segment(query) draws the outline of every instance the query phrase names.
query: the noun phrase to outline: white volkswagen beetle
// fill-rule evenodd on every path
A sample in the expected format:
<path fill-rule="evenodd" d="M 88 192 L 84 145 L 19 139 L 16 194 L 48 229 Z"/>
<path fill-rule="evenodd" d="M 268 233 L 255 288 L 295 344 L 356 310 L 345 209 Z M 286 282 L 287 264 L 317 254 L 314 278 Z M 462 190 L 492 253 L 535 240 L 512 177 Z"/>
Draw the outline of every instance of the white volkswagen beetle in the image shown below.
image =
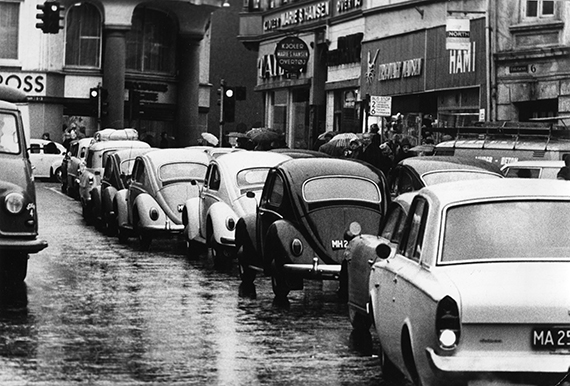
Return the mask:
<path fill-rule="evenodd" d="M 417 193 L 411 204 L 399 245 L 380 243 L 376 246 L 369 287 L 371 313 L 381 346 L 381 363 L 384 376 L 397 371 L 404 373 L 419 386 L 468 385 L 477 380 L 509 381 L 519 384 L 554 385 L 564 377 L 570 366 L 570 232 L 570 196 L 567 182 L 552 180 L 491 179 L 448 183 L 424 188 Z"/>
<path fill-rule="evenodd" d="M 223 255 L 230 259 L 236 253 L 235 238 L 235 227 L 238 219 L 246 214 L 255 212 L 266 177 L 270 168 L 290 158 L 289 156 L 273 152 L 261 151 L 241 151 L 225 154 L 211 160 L 207 170 L 204 185 L 199 195 L 186 201 L 183 215 L 184 231 L 187 242 L 187 251 L 189 255 L 193 254 L 193 241 L 211 246 L 215 263 L 221 263 L 220 259 Z"/>

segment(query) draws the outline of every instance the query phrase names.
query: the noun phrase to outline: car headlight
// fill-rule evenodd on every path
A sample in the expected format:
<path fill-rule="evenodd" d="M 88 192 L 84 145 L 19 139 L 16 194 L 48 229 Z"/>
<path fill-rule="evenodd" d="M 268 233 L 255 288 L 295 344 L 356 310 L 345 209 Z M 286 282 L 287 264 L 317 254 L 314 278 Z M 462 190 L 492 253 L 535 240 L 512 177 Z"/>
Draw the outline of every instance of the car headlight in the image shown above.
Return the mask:
<path fill-rule="evenodd" d="M 149 218 L 154 221 L 158 220 L 159 216 L 159 211 L 154 207 L 153 207 L 149 209 Z"/>
<path fill-rule="evenodd" d="M 89 185 L 93 185 L 94 183 L 94 178 L 91 174 L 91 176 L 89 176 L 88 181 Z"/>
<path fill-rule="evenodd" d="M 459 312 L 457 304 L 451 297 L 446 296 L 439 302 L 436 313 L 436 332 L 438 339 L 438 343 L 441 348 L 445 350 L 452 350 L 456 348 L 459 342 L 461 329 L 460 324 Z"/>
<path fill-rule="evenodd" d="M 347 230 L 344 235 L 344 239 L 348 241 L 349 241 L 356 237 L 360 235 L 362 231 L 361 225 L 357 222 L 351 222 Z"/>
<path fill-rule="evenodd" d="M 226 220 L 226 227 L 229 231 L 233 231 L 235 229 L 236 225 L 235 219 L 232 217 L 228 217 Z"/>
<path fill-rule="evenodd" d="M 24 206 L 24 198 L 22 194 L 18 193 L 11 193 L 6 196 L 5 201 L 5 206 L 8 212 L 12 213 L 13 214 L 18 214 L 23 210 Z"/>

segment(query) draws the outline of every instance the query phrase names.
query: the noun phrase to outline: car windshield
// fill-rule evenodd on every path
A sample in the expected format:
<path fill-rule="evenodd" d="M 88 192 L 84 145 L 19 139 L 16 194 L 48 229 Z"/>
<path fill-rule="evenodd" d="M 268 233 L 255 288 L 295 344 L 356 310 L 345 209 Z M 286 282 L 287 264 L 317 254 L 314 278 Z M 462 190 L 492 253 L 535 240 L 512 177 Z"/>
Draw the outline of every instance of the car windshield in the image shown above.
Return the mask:
<path fill-rule="evenodd" d="M 123 174 L 130 175 L 133 169 L 135 158 L 133 158 L 129 159 L 121 160 L 120 167 L 120 172 Z"/>
<path fill-rule="evenodd" d="M 343 176 L 328 176 L 326 177 L 319 177 L 306 181 L 303 186 L 303 196 L 305 201 L 309 203 L 315 202 L 344 200 L 353 201 L 363 201 L 377 203 L 381 202 L 381 195 L 378 186 L 373 182 L 369 180 L 355 177 Z"/>
<path fill-rule="evenodd" d="M 201 164 L 197 163 L 185 162 L 179 162 L 177 163 L 171 163 L 162 165 L 159 170 L 159 177 L 161 181 L 166 182 L 173 180 L 203 180 L 205 175 L 206 169 L 206 165 Z"/>
<path fill-rule="evenodd" d="M 445 171 L 430 172 L 422 175 L 422 178 L 427 186 L 448 182 L 451 182 L 465 180 L 483 179 L 492 178 L 503 178 L 499 174 L 491 173 L 491 172 L 472 170 L 474 171 L 463 170 L 459 170 L 451 171 L 447 170 Z"/>
<path fill-rule="evenodd" d="M 20 148 L 18 135 L 17 126 L 16 116 L 11 114 L 0 113 L 0 153 L 7 153 L 16 154 L 20 153 Z"/>
<path fill-rule="evenodd" d="M 245 169 L 238 172 L 236 176 L 238 187 L 242 190 L 246 188 L 256 187 L 262 187 L 268 174 L 269 168 L 252 168 L 250 169 Z"/>
<path fill-rule="evenodd" d="M 447 210 L 444 222 L 443 243 L 440 262 L 444 264 L 491 261 L 502 261 L 570 260 L 570 238 L 567 233 L 570 228 L 570 201 L 529 201 L 507 201 L 475 204 L 452 207 Z"/>

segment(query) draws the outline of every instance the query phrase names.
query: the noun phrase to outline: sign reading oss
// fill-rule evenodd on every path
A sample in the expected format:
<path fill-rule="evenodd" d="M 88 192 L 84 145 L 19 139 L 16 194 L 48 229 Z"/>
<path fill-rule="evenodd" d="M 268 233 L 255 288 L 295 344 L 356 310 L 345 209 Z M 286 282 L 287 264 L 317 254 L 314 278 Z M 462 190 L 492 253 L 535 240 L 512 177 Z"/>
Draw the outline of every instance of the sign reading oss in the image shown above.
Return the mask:
<path fill-rule="evenodd" d="M 277 64 L 286 71 L 290 73 L 297 73 L 307 65 L 309 57 L 309 49 L 306 43 L 301 39 L 297 37 L 286 37 L 277 43 L 275 51 L 275 56 L 277 60 Z"/>

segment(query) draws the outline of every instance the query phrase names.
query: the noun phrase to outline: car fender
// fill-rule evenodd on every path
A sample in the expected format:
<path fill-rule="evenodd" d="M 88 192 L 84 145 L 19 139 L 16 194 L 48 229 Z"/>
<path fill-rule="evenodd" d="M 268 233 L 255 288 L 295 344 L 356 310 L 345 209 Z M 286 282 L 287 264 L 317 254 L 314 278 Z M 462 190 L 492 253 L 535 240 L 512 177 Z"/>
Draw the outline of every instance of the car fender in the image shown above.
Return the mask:
<path fill-rule="evenodd" d="M 199 218 L 199 197 L 193 197 L 186 201 L 183 209 L 182 218 L 183 223 L 185 227 L 184 230 L 184 234 L 187 240 L 195 240 L 200 239 L 199 226 L 200 219 Z"/>
<path fill-rule="evenodd" d="M 276 221 L 269 227 L 267 236 L 265 242 L 266 244 L 263 250 L 272 254 L 272 256 L 264 256 L 263 258 L 266 263 L 270 263 L 272 260 L 277 259 L 278 264 L 313 264 L 313 258 L 316 254 L 306 239 L 291 222 L 281 219 Z M 300 240 L 302 245 L 302 253 L 298 256 L 293 255 L 291 246 L 294 239 Z M 277 255 L 273 251 L 278 251 Z M 322 264 L 323 261 L 318 262 Z"/>
<path fill-rule="evenodd" d="M 101 201 L 100 214 L 102 218 L 114 212 L 113 202 L 116 194 L 117 194 L 117 189 L 113 186 L 107 185 L 105 189 L 101 189 Z"/>
<path fill-rule="evenodd" d="M 166 215 L 164 211 L 154 198 L 150 194 L 146 193 L 141 193 L 136 197 L 134 202 L 131 204 L 134 209 L 133 214 L 138 216 L 139 224 L 142 228 L 149 226 L 160 224 L 164 224 L 166 220 Z M 158 212 L 158 216 L 157 220 L 151 220 L 149 214 L 150 208 L 156 208 Z M 133 216 L 133 227 L 138 226 L 135 222 Z"/>
<path fill-rule="evenodd" d="M 115 195 L 113 201 L 113 210 L 115 214 L 117 220 L 117 224 L 119 227 L 123 227 L 129 224 L 128 219 L 128 205 L 127 201 L 128 193 L 128 189 L 120 189 Z"/>
<path fill-rule="evenodd" d="M 229 239 L 230 240 L 235 243 L 235 225 L 233 230 L 229 230 L 226 225 L 227 219 L 232 217 L 236 225 L 239 219 L 236 213 L 229 205 L 222 201 L 218 201 L 210 206 L 207 217 L 210 220 L 212 228 L 211 229 L 215 242 L 221 245 L 228 244 Z M 211 234 L 206 233 L 209 238 Z"/>
<path fill-rule="evenodd" d="M 90 190 L 90 194 L 91 202 L 91 206 L 96 217 L 100 217 L 99 216 L 101 212 L 101 186 L 99 185 Z"/>
<path fill-rule="evenodd" d="M 85 206 L 91 199 L 91 191 L 93 190 L 96 179 L 94 174 L 88 171 L 84 171 L 79 177 L 79 187 L 80 199 Z M 89 178 L 91 177 L 93 178 L 94 184 L 92 185 L 89 184 Z"/>

